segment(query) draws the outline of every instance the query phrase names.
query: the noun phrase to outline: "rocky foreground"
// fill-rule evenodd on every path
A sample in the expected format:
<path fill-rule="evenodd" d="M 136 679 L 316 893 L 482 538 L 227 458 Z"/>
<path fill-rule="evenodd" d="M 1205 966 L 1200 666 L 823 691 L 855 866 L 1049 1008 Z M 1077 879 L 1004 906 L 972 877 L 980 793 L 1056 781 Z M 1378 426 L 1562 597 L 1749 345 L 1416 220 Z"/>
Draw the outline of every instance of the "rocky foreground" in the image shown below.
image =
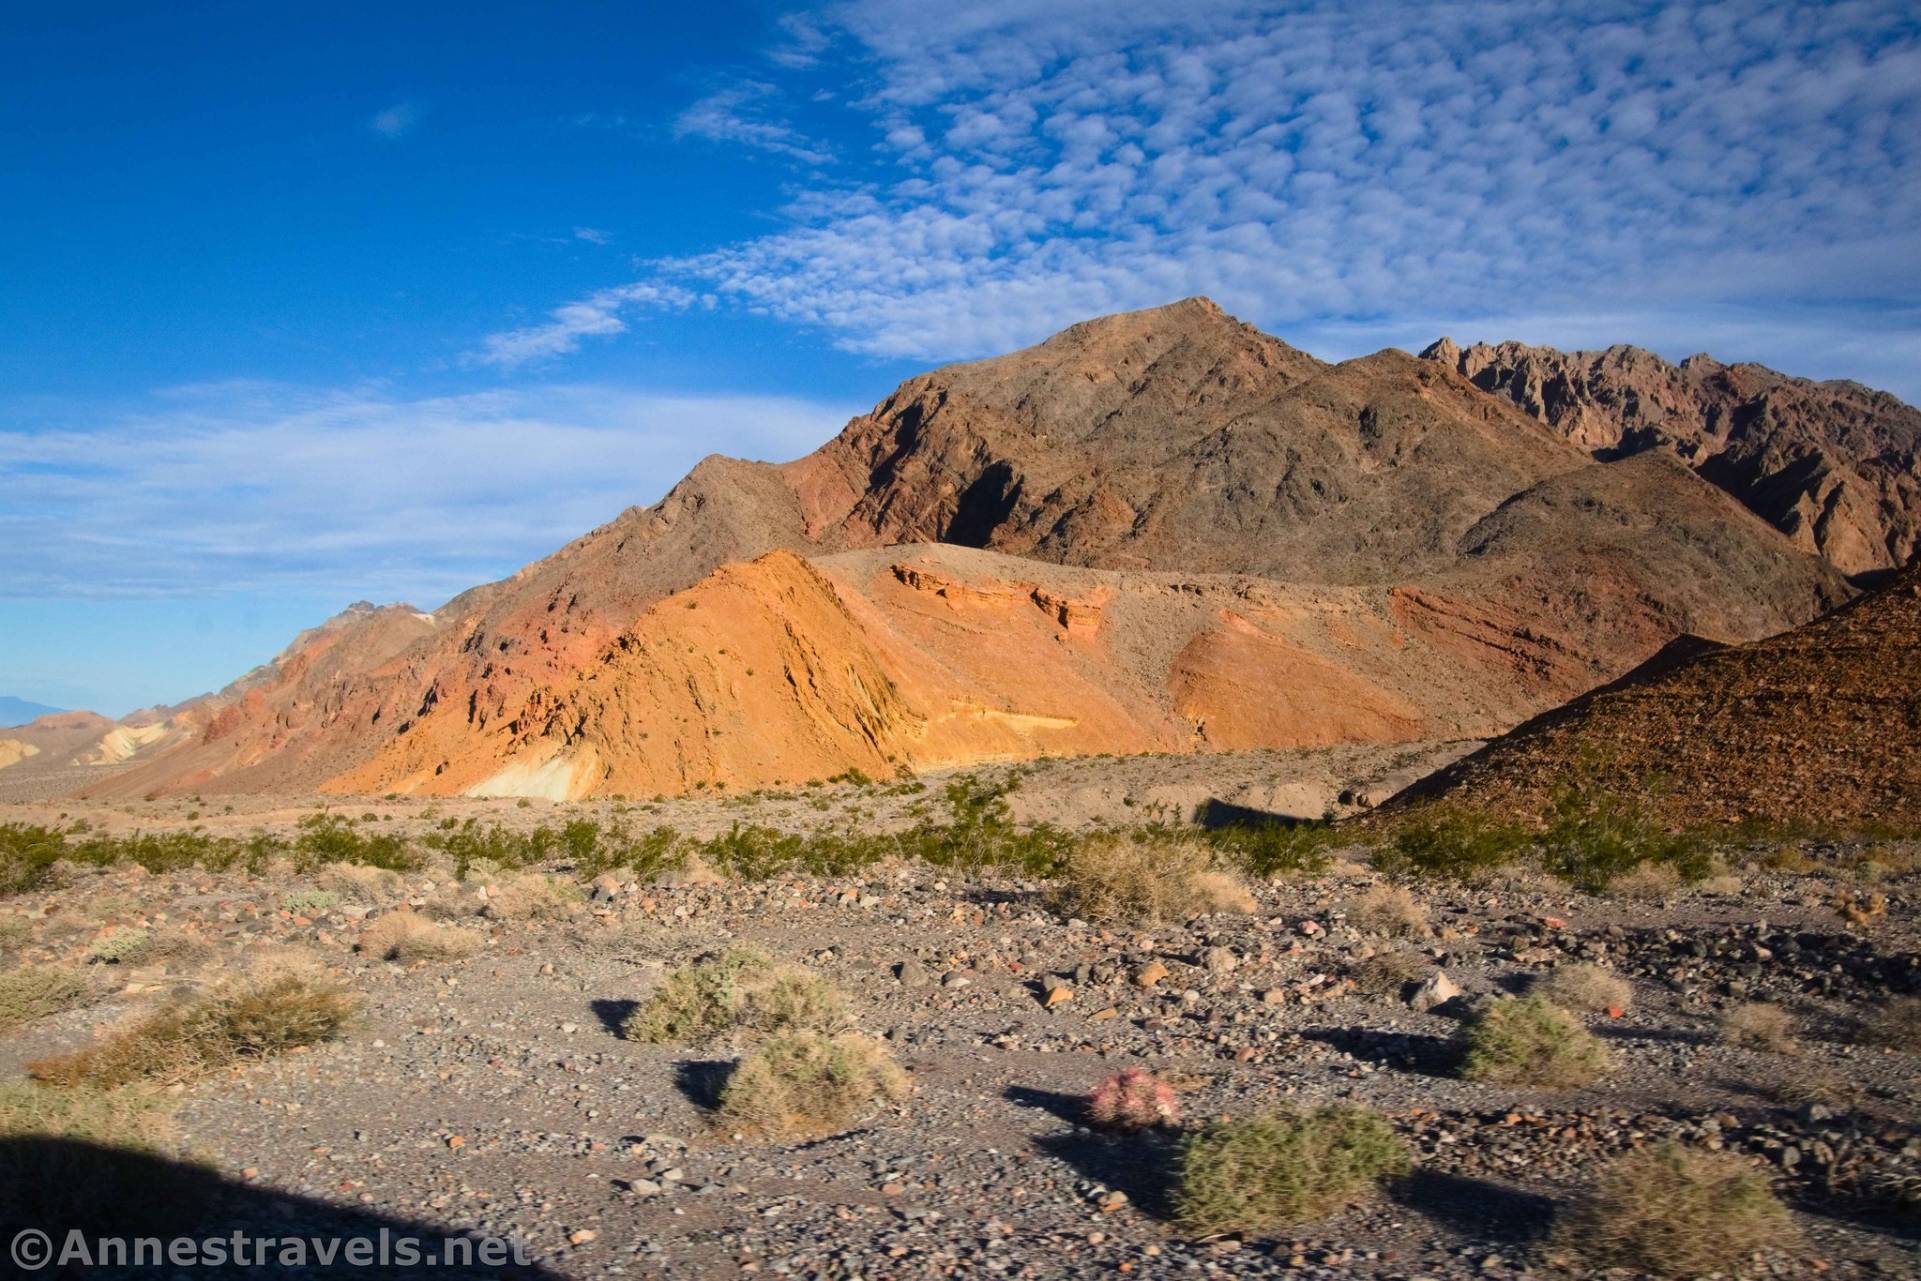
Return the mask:
<path fill-rule="evenodd" d="M 1913 847 L 1816 846 L 1787 851 L 1691 890 L 1650 879 L 1600 898 L 1527 876 L 1428 884 L 1401 900 L 1351 853 L 1325 872 L 1254 885 L 1255 911 L 1207 913 L 1180 924 L 1114 928 L 1063 916 L 1035 883 L 894 865 L 847 878 L 713 884 L 684 873 L 646 882 L 611 873 L 576 895 L 561 882 L 442 867 L 403 875 L 327 868 L 313 875 L 69 870 L 56 885 L 0 901 L 6 960 L 82 973 L 98 999 L 0 1036 L 0 1072 L 93 1042 L 98 1029 L 229 974 L 298 961 L 348 985 L 360 1008 L 337 1039 L 174 1085 L 166 1151 L 210 1163 L 214 1177 L 178 1175 L 207 1221 L 276 1231 L 408 1229 L 512 1238 L 528 1251 L 522 1275 L 1067 1276 L 1094 1272 L 1412 1278 L 1593 1275 L 1552 1236 L 1555 1218 L 1604 1158 L 1663 1139 L 1754 1156 L 1795 1214 L 1800 1240 L 1746 1260 L 1752 1276 L 1914 1276 L 1921 1163 L 1921 1045 L 1889 1048 L 1864 1033 L 1894 993 L 1921 991 L 1921 931 Z M 742 1139 L 715 1127 L 712 1103 L 733 1047 L 686 1048 L 627 1040 L 624 1021 L 672 968 L 741 942 L 830 980 L 912 1076 L 912 1095 L 843 1132 L 803 1139 Z M 1145 1065 L 1172 1086 L 1188 1123 L 1294 1102 L 1356 1101 L 1382 1113 L 1413 1150 L 1414 1171 L 1356 1207 L 1278 1232 L 1197 1237 L 1169 1220 L 1174 1131 L 1114 1136 L 1086 1123 L 1088 1090 L 1125 1065 Z M 1631 983 L 1631 1002 L 1584 1016 L 1614 1060 L 1594 1085 L 1560 1091 L 1458 1080 L 1450 1040 L 1462 1014 L 1575 960 L 1603 963 Z M 356 945 L 403 913 L 466 940 L 439 955 L 385 959 Z M 1781 1006 L 1792 1022 L 1779 1039 L 1739 1046 L 1718 1031 L 1728 1010 L 1753 1001 Z"/>

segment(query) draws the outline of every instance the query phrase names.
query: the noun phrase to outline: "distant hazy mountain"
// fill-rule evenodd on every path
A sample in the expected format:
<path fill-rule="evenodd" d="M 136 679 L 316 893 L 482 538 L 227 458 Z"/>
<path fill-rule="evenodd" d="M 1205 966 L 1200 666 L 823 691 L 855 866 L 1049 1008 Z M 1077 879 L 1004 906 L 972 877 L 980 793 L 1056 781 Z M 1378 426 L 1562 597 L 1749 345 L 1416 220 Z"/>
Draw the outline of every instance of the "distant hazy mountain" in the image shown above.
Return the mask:
<path fill-rule="evenodd" d="M 0 727 L 10 727 L 23 725 L 42 716 L 66 710 L 10 696 L 0 696 Z"/>

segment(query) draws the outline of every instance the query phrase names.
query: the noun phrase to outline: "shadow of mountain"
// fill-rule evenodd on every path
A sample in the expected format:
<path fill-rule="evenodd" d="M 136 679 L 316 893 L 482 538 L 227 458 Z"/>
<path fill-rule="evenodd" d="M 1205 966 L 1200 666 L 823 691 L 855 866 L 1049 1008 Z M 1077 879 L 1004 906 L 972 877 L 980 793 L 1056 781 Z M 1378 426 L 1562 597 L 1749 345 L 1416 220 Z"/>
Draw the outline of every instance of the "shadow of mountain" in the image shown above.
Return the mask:
<path fill-rule="evenodd" d="M 1435 1077 L 1451 1077 L 1460 1055 L 1457 1047 L 1447 1038 L 1432 1035 L 1357 1028 L 1320 1028 L 1303 1031 L 1302 1036 L 1331 1046 L 1355 1058 L 1385 1066 Z"/>
<path fill-rule="evenodd" d="M 1389 1192 L 1396 1204 L 1450 1226 L 1461 1233 L 1495 1245 L 1518 1245 L 1544 1237 L 1550 1225 L 1556 1202 L 1551 1197 L 1514 1188 L 1485 1179 L 1418 1169 L 1393 1184 Z"/>
<path fill-rule="evenodd" d="M 1309 817 L 1293 815 L 1241 805 L 1216 798 L 1210 798 L 1195 806 L 1194 821 L 1199 827 L 1211 830 L 1234 827 L 1257 827 L 1268 826 L 1293 827 L 1318 825 L 1319 816 Z"/>
<path fill-rule="evenodd" d="M 514 1262 L 511 1242 L 475 1238 L 448 1227 L 320 1201 L 229 1179 L 209 1167 L 151 1153 L 66 1139 L 37 1137 L 0 1140 L 0 1239 L 18 1251 L 20 1233 L 36 1230 L 50 1238 L 53 1262 L 34 1272 L 22 1267 L 28 1260 L 15 1254 L 16 1275 L 113 1278 L 238 1277 L 268 1273 L 284 1277 L 503 1278 L 537 1281 L 561 1275 L 536 1264 Z M 193 1259 L 169 1258 L 168 1250 L 195 1249 Z M 61 1251 L 83 1248 L 60 1264 Z"/>
<path fill-rule="evenodd" d="M 599 998 L 591 1002 L 591 1009 L 606 1031 L 620 1039 L 626 1039 L 626 1022 L 640 1007 L 639 1002 L 631 999 L 619 999 Z"/>

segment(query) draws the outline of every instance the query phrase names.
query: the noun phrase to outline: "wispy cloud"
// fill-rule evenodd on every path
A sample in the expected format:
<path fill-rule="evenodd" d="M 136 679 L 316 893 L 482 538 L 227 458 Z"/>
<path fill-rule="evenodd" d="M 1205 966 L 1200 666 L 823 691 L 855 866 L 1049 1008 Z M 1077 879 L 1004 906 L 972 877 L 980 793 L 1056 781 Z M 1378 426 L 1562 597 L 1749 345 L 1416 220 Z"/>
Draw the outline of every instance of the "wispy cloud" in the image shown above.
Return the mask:
<path fill-rule="evenodd" d="M 1700 330 L 1767 337 L 1767 349 L 1729 352 L 1795 367 L 1799 350 L 1853 350 L 1892 317 L 1909 328 L 1883 335 L 1888 350 L 1911 351 L 1920 332 L 1901 302 L 1921 292 L 1921 31 L 1898 0 L 1736 0 L 1680 5 L 1611 0 L 1576 7 L 1542 0 L 1463 0 L 1426 8 L 1385 0 L 1195 5 L 1182 0 L 854 0 L 833 10 L 840 39 L 858 52 L 855 108 L 885 172 L 860 183 L 815 180 L 786 206 L 784 228 L 710 252 L 653 264 L 653 278 L 831 334 L 843 348 L 888 357 L 942 359 L 1002 350 L 1089 315 L 1202 293 L 1284 335 L 1402 329 L 1416 318 L 1449 317 L 1456 328 L 1530 315 L 1559 333 L 1596 314 L 1619 319 L 1621 341 Z M 768 96 L 758 84 L 703 108 L 711 136 L 754 136 L 726 123 Z M 1848 364 L 1817 373 L 1870 373 Z"/>
<path fill-rule="evenodd" d="M 400 102 L 377 112 L 367 120 L 368 128 L 377 135 L 388 140 L 398 140 L 412 131 L 417 124 L 420 116 L 419 108 L 409 102 Z"/>
<path fill-rule="evenodd" d="M 782 156 L 809 165 L 824 165 L 833 159 L 833 152 L 769 111 L 778 94 L 775 86 L 761 81 L 744 80 L 705 96 L 683 111 L 674 123 L 675 137 L 694 137 L 735 144 Z"/>
<path fill-rule="evenodd" d="M 37 423 L 32 431 L 0 431 L 0 598 L 199 596 L 247 592 L 315 591 L 339 598 L 411 599 L 423 607 L 547 553 L 630 505 L 656 499 L 720 438 L 736 453 L 774 459 L 798 456 L 838 430 L 853 409 L 783 397 L 651 395 L 588 385 L 424 399 L 395 399 L 374 388 L 320 390 L 265 383 L 226 383 L 167 391 L 134 406 L 0 405 L 5 421 Z"/>
<path fill-rule="evenodd" d="M 604 246 L 612 243 L 613 237 L 612 233 L 602 229 L 592 227 L 578 226 L 571 231 L 575 239 L 600 246 Z"/>
<path fill-rule="evenodd" d="M 643 282 L 605 289 L 552 310 L 542 323 L 488 335 L 478 350 L 467 354 L 467 362 L 509 369 L 576 351 L 584 338 L 619 334 L 628 328 L 621 312 L 639 307 L 679 310 L 695 305 L 699 300 L 693 291 L 671 284 Z"/>

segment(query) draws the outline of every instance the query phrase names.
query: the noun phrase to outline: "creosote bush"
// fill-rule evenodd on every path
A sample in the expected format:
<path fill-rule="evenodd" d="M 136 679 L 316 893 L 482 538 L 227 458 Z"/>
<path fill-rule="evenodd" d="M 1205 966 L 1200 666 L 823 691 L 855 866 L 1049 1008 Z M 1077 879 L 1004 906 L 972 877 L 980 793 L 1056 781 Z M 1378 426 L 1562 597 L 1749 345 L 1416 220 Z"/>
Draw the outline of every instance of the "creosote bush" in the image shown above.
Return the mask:
<path fill-rule="evenodd" d="M 773 1035 L 740 1061 L 721 1090 L 715 1119 L 725 1131 L 751 1136 L 832 1133 L 860 1120 L 877 1103 L 903 1100 L 911 1090 L 908 1076 L 892 1059 L 883 1042 L 855 1031 L 830 1034 L 812 1030 L 795 1030 Z"/>
<path fill-rule="evenodd" d="M 629 1016 L 623 1030 L 628 1039 L 658 1043 L 701 1044 L 736 1031 L 766 1034 L 804 1031 L 836 1034 L 850 1027 L 851 1018 L 845 997 L 825 979 L 796 965 L 775 963 L 755 948 L 736 948 L 669 973 L 652 996 Z"/>
<path fill-rule="evenodd" d="M 1408 986 L 1423 982 L 1433 970 L 1433 965 L 1427 958 L 1414 951 L 1397 950 L 1381 952 L 1367 957 L 1354 965 L 1352 972 L 1356 985 L 1362 992 L 1377 996 L 1398 997 Z"/>
<path fill-rule="evenodd" d="M 97 995 L 98 989 L 84 976 L 71 970 L 49 966 L 27 965 L 0 974 L 0 1033 L 87 1003 Z"/>
<path fill-rule="evenodd" d="M 1757 1249 L 1789 1246 L 1797 1236 L 1789 1213 L 1774 1196 L 1765 1175 L 1750 1161 L 1734 1154 L 1695 1151 L 1673 1142 L 1625 1154 L 1608 1163 L 1570 1210 L 1557 1234 L 1560 1244 L 1600 1267 L 1622 1267 L 1662 1276 L 1693 1277 L 1734 1269 Z"/>
<path fill-rule="evenodd" d="M 1719 1027 L 1719 1036 L 1724 1043 L 1741 1048 L 1781 1054 L 1793 1053 L 1797 1049 L 1794 1021 L 1787 1011 L 1779 1006 L 1762 1003 L 1746 1003 L 1733 1007 L 1723 1014 Z"/>
<path fill-rule="evenodd" d="M 1627 1010 L 1632 1004 L 1633 988 L 1628 980 L 1603 967 L 1588 963 L 1567 963 L 1559 965 L 1538 980 L 1531 990 L 1564 1009 L 1581 1013 L 1597 1013 L 1609 1010 Z"/>
<path fill-rule="evenodd" d="M 1458 1029 L 1459 1073 L 1466 1080 L 1495 1084 L 1566 1088 L 1588 1084 L 1608 1069 L 1611 1060 L 1605 1048 L 1574 1015 L 1540 995 L 1532 994 L 1513 1001 L 1496 1001 L 1483 1005 Z"/>
<path fill-rule="evenodd" d="M 1175 1125 L 1179 1119 L 1178 1101 L 1172 1088 L 1144 1067 L 1131 1066 L 1101 1082 L 1089 1095 L 1086 1108 L 1088 1119 L 1095 1125 L 1112 1129 L 1140 1129 Z"/>
<path fill-rule="evenodd" d="M 342 987 L 296 974 L 284 974 L 155 1012 L 109 1033 L 103 1041 L 75 1052 L 28 1064 L 33 1078 L 54 1085 L 107 1090 L 145 1080 L 164 1084 L 183 1081 L 239 1060 L 264 1057 L 332 1038 L 353 1012 L 354 1001 Z"/>
<path fill-rule="evenodd" d="M 1409 1151 L 1383 1118 L 1363 1108 L 1336 1105 L 1308 1111 L 1282 1108 L 1243 1120 L 1215 1122 L 1191 1131 L 1181 1145 L 1175 1202 L 1177 1218 L 1186 1229 L 1200 1232 L 1263 1231 L 1320 1218 L 1364 1197 L 1384 1178 L 1405 1173 L 1410 1167 Z"/>
<path fill-rule="evenodd" d="M 1231 875 L 1212 865 L 1212 851 L 1200 840 L 1155 832 L 1131 835 L 1105 834 L 1082 839 L 1069 853 L 1052 897 L 1055 908 L 1065 914 L 1094 921 L 1151 923 L 1184 920 L 1204 912 L 1249 910 L 1253 900 Z"/>
<path fill-rule="evenodd" d="M 477 953 L 484 944 L 484 937 L 477 931 L 457 926 L 436 924 L 421 913 L 410 911 L 391 911 L 378 916 L 362 933 L 356 945 L 358 951 L 378 959 L 406 964 L 418 961 L 440 961 L 464 959 Z"/>

